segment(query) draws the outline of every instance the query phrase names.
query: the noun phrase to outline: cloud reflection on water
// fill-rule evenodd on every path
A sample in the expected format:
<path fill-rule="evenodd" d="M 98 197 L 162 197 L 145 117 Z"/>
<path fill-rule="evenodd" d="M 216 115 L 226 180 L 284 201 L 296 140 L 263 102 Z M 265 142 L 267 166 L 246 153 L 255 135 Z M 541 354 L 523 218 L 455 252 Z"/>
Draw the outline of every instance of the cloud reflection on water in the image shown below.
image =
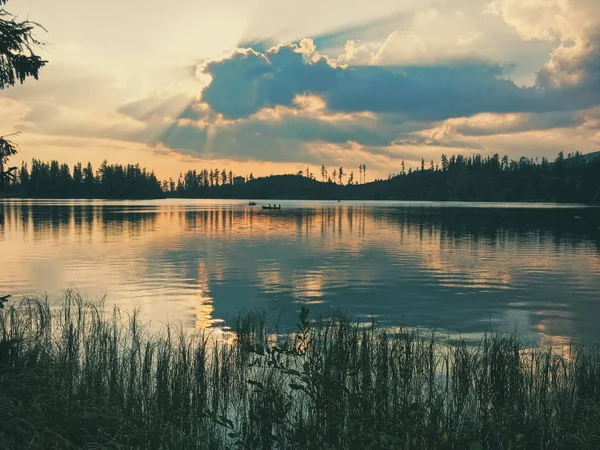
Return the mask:
<path fill-rule="evenodd" d="M 465 335 L 477 334 L 492 326 L 520 332 L 556 344 L 571 338 L 600 338 L 594 319 L 600 312 L 600 242 L 597 212 L 571 210 L 431 208 L 351 203 L 285 202 L 282 212 L 274 213 L 246 207 L 242 202 L 222 201 L 103 202 L 13 202 L 0 203 L 6 219 L 0 231 L 0 251 L 7 261 L 0 277 L 2 288 L 15 295 L 46 291 L 53 294 L 72 285 L 91 298 L 107 293 L 108 301 L 130 308 L 140 305 L 144 314 L 155 322 L 176 321 L 203 328 L 216 326 L 241 309 L 256 309 L 281 314 L 282 325 L 291 326 L 300 303 L 310 306 L 315 313 L 329 313 L 339 308 L 361 317 L 372 315 L 385 322 L 432 327 Z"/>

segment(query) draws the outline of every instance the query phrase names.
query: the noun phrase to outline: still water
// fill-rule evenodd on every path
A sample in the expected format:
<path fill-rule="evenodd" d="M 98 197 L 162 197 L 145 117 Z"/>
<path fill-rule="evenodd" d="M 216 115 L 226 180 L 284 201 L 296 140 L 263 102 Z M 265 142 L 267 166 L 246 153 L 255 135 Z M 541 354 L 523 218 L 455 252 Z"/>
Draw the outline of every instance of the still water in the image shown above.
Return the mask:
<path fill-rule="evenodd" d="M 317 314 L 343 310 L 358 318 L 376 317 L 378 321 L 432 328 L 470 338 L 490 328 L 517 332 L 546 344 L 562 345 L 572 339 L 600 339 L 600 214 L 597 209 L 551 205 L 384 202 L 317 202 L 281 201 L 282 211 L 263 211 L 259 206 L 251 207 L 244 201 L 210 200 L 108 201 L 56 201 L 2 200 L 0 208 L 0 294 L 44 295 L 57 300 L 66 289 L 74 288 L 91 300 L 106 297 L 106 305 L 118 304 L 130 310 L 139 306 L 146 318 L 154 323 L 179 321 L 191 327 L 217 327 L 240 310 L 268 311 L 286 326 L 293 326 L 295 312 L 304 304 Z"/>

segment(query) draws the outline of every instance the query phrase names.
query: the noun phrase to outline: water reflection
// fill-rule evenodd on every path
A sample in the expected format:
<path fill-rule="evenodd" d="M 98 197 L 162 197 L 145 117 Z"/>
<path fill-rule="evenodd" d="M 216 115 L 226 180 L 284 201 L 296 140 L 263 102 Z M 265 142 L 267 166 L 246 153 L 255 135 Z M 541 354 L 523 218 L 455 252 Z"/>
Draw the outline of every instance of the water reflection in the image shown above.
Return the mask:
<path fill-rule="evenodd" d="M 282 212 L 264 211 L 234 201 L 74 202 L 4 201 L 0 206 L 5 221 L 0 227 L 0 249 L 4 262 L 0 278 L 1 291 L 16 294 L 48 292 L 51 296 L 72 285 L 92 299 L 107 294 L 109 302 L 132 308 L 139 305 L 151 321 L 181 321 L 197 327 L 218 326 L 224 319 L 244 308 L 282 313 L 283 323 L 292 326 L 299 303 L 309 305 L 314 311 L 326 313 L 339 308 L 359 316 L 376 315 L 380 320 L 431 327 L 472 337 L 491 326 L 517 331 L 559 346 L 572 338 L 600 338 L 595 319 L 600 313 L 600 218 L 594 209 L 524 209 L 453 207 L 423 205 L 298 202 L 282 202 Z"/>

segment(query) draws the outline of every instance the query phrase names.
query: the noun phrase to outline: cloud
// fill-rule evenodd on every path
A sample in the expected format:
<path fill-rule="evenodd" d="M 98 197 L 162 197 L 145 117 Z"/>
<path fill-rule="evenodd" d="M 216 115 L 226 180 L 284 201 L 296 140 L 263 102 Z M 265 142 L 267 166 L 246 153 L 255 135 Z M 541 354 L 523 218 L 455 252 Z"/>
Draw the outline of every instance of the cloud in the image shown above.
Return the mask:
<path fill-rule="evenodd" d="M 600 17 L 597 0 L 497 0 L 488 5 L 488 10 L 501 16 L 507 24 L 511 26 L 523 39 L 549 39 L 572 40 L 580 37 L 591 29 L 596 28 L 600 23 Z"/>
<path fill-rule="evenodd" d="M 369 113 L 333 113 L 325 110 L 325 104 L 321 98 L 312 96 L 298 96 L 294 99 L 292 107 L 265 108 L 249 117 L 234 120 L 224 119 L 222 115 L 216 115 L 204 104 L 190 105 L 186 118 L 175 121 L 152 143 L 160 142 L 168 147 L 204 157 L 226 156 L 243 160 L 258 159 L 287 162 L 297 161 L 318 162 L 305 150 L 312 145 L 331 144 L 342 145 L 352 141 L 361 146 L 385 146 L 390 144 L 399 133 L 421 129 L 423 125 L 405 118 L 399 124 L 398 117 L 382 118 Z"/>
<path fill-rule="evenodd" d="M 427 65 L 342 67 L 328 57 L 306 54 L 298 44 L 287 44 L 273 48 L 264 53 L 248 50 L 241 50 L 224 59 L 203 64 L 202 72 L 213 79 L 202 93 L 202 99 L 215 111 L 230 119 L 247 117 L 266 107 L 290 106 L 298 94 L 313 94 L 323 97 L 330 111 L 389 113 L 404 114 L 417 120 L 435 120 L 472 115 L 482 112 L 511 112 L 538 111 L 555 108 L 562 109 L 567 105 L 557 102 L 553 105 L 546 101 L 539 89 L 517 87 L 513 82 L 503 77 L 504 69 L 500 66 L 475 58 Z"/>
<path fill-rule="evenodd" d="M 340 64 L 361 65 L 369 65 L 373 63 L 374 57 L 381 45 L 376 43 L 365 43 L 355 40 L 350 40 L 346 42 L 344 49 L 344 53 L 339 56 L 337 60 Z"/>
<path fill-rule="evenodd" d="M 180 153 L 206 159 L 227 158 L 243 161 L 303 162 L 312 164 L 331 163 L 335 161 L 369 159 L 369 155 L 387 158 L 386 163 L 378 163 L 382 172 L 395 160 L 420 161 L 421 156 L 436 159 L 444 152 L 509 152 L 518 149 L 527 155 L 540 155 L 539 148 L 551 149 L 554 156 L 560 146 L 576 145 L 581 149 L 591 149 L 600 144 L 598 133 L 599 108 L 582 112 L 522 113 L 497 114 L 483 113 L 468 117 L 453 118 L 438 122 L 411 121 L 408 117 L 395 114 L 349 113 L 335 113 L 327 110 L 322 98 L 307 96 L 296 97 L 293 107 L 266 108 L 247 118 L 229 120 L 215 114 L 204 104 L 192 105 L 190 109 L 196 111 L 194 118 L 175 121 L 160 135 L 149 143 L 156 145 L 163 145 Z M 569 143 L 567 136 L 576 130 L 578 137 Z M 554 140 L 555 144 L 548 147 L 547 140 Z M 517 134 L 529 137 L 516 139 Z"/>
<path fill-rule="evenodd" d="M 202 99 L 210 105 L 212 109 L 230 118 L 246 117 L 267 106 L 284 105 L 291 105 L 297 89 L 295 85 L 286 85 L 286 76 L 291 74 L 296 70 L 303 72 L 303 65 L 304 56 L 296 51 L 298 47 L 282 47 L 264 54 L 251 50 L 240 50 L 235 52 L 228 58 L 218 61 L 207 62 L 204 66 L 202 72 L 212 78 L 210 85 L 203 91 Z M 291 62 L 285 67 L 280 67 L 277 74 L 277 61 L 272 62 L 266 57 L 271 53 L 285 55 L 291 53 L 287 58 Z M 299 76 L 293 77 L 289 76 L 289 83 L 302 82 L 303 78 Z"/>
<path fill-rule="evenodd" d="M 457 44 L 461 46 L 467 46 L 473 43 L 482 37 L 480 32 L 471 31 L 463 34 L 459 36 L 457 40 Z"/>
<path fill-rule="evenodd" d="M 53 62 L 41 81 L 7 91 L 5 99 L 14 99 L 10 122 L 27 132 L 71 136 L 95 136 L 143 143 L 201 158 L 319 163 L 337 159 L 379 157 L 381 167 L 397 158 L 416 159 L 419 153 L 431 154 L 451 147 L 458 152 L 502 150 L 501 140 L 520 143 L 526 154 L 537 151 L 538 142 L 531 142 L 531 150 L 521 143 L 524 135 L 544 140 L 571 129 L 593 142 L 598 132 L 598 114 L 589 112 L 600 104 L 598 20 L 594 14 L 596 0 L 476 0 L 437 1 L 434 8 L 416 4 L 383 20 L 348 28 L 285 44 L 274 38 L 251 41 L 226 55 L 204 61 L 197 69 L 201 79 L 190 80 L 184 89 L 151 93 L 142 78 L 103 63 L 99 70 L 84 70 L 71 63 Z M 149 70 L 146 76 L 153 81 L 158 77 Z M 69 56 L 78 49 L 64 48 Z M 200 46 L 195 53 L 205 56 Z M 485 3 L 490 14 L 482 13 Z M 293 39 L 309 34 L 293 34 Z"/>
<path fill-rule="evenodd" d="M 548 130 L 558 128 L 567 128 L 579 126 L 585 124 L 585 118 L 583 114 L 570 112 L 551 112 L 553 113 L 535 114 L 530 113 L 506 114 L 496 114 L 484 113 L 469 117 L 449 119 L 436 127 L 439 132 L 445 134 L 460 134 L 466 136 L 487 136 L 518 133 L 535 130 Z"/>
<path fill-rule="evenodd" d="M 575 114 L 571 117 L 561 114 L 525 115 L 509 115 L 503 118 L 489 115 L 484 115 L 462 119 L 452 119 L 427 130 L 418 131 L 408 134 L 413 139 L 402 142 L 404 146 L 417 145 L 442 148 L 472 149 L 479 152 L 507 154 L 514 159 L 523 156 L 539 157 L 556 155 L 561 151 L 573 151 L 578 150 L 584 153 L 596 151 L 600 148 L 600 134 L 597 130 L 599 113 L 596 109 Z"/>
<path fill-rule="evenodd" d="M 394 65 L 405 64 L 422 59 L 426 56 L 427 48 L 421 39 L 415 34 L 409 31 L 401 30 L 391 32 L 383 42 L 362 42 L 355 40 L 348 40 L 345 44 L 343 53 L 337 59 L 338 63 L 351 65 Z"/>
<path fill-rule="evenodd" d="M 539 86 L 550 89 L 564 89 L 575 94 L 600 99 L 600 28 L 589 36 L 583 36 L 570 44 L 563 43 L 552 52 L 549 60 L 538 73 L 537 82 Z"/>
<path fill-rule="evenodd" d="M 296 95 L 311 94 L 323 98 L 329 111 L 349 113 L 367 111 L 377 114 L 397 114 L 415 120 L 432 122 L 481 114 L 536 114 L 583 110 L 600 105 L 600 15 L 596 14 L 597 0 L 497 0 L 487 4 L 487 13 L 481 17 L 498 16 L 525 40 L 556 39 L 562 41 L 552 51 L 545 63 L 539 58 L 534 85 L 519 86 L 509 78 L 513 66 L 492 63 L 478 55 L 433 60 L 425 43 L 413 31 L 393 31 L 383 43 L 347 40 L 343 51 L 335 58 L 319 54 L 318 43 L 327 41 L 324 37 L 298 44 L 284 44 L 264 50 L 240 50 L 229 57 L 202 65 L 202 72 L 212 80 L 201 95 L 211 109 L 229 119 L 249 117 L 262 109 L 283 106 L 290 107 Z M 412 27 L 441 20 L 450 13 L 444 9 L 431 8 L 412 16 Z M 474 28 L 467 33 L 463 29 L 454 42 L 455 48 L 462 48 L 481 38 L 481 33 Z M 452 11 L 452 21 L 463 20 L 473 14 L 465 3 L 465 12 Z"/>
<path fill-rule="evenodd" d="M 409 61 L 417 60 L 423 57 L 426 52 L 426 46 L 415 34 L 408 31 L 395 31 L 389 35 L 385 42 L 374 56 L 373 60 L 373 64 L 382 65 L 390 65 L 403 64 Z"/>
<path fill-rule="evenodd" d="M 165 95 L 159 94 L 123 105 L 119 108 L 119 112 L 139 120 L 164 119 L 175 119 L 189 113 L 187 111 L 193 103 L 195 97 L 182 93 L 177 93 L 173 95 Z"/>
<path fill-rule="evenodd" d="M 412 158 L 419 150 L 453 148 L 457 151 L 489 151 L 485 137 L 588 126 L 588 136 L 594 122 L 578 112 L 599 104 L 597 95 L 590 93 L 590 79 L 583 75 L 567 79 L 568 83 L 557 82 L 550 76 L 560 71 L 569 72 L 569 62 L 576 68 L 594 66 L 589 46 L 573 46 L 571 51 L 581 55 L 580 59 L 563 57 L 556 51 L 556 63 L 541 68 L 535 87 L 519 87 L 507 77 L 507 68 L 475 57 L 427 64 L 372 65 L 374 55 L 384 56 L 392 47 L 406 41 L 418 44 L 418 38 L 408 33 L 397 33 L 380 46 L 349 41 L 344 56 L 335 59 L 320 54 L 313 40 L 305 39 L 296 44 L 281 44 L 263 51 L 255 49 L 239 49 L 220 59 L 205 62 L 198 70 L 210 80 L 197 100 L 185 96 L 153 98 L 125 106 L 119 111 L 149 124 L 164 123 L 163 132 L 153 134 L 148 143 L 174 149 L 181 153 L 207 158 L 227 157 L 242 160 L 319 163 L 323 155 L 322 149 L 335 147 L 337 152 L 348 152 L 355 148 L 392 158 L 410 149 Z M 371 53 L 371 65 L 347 66 L 347 61 L 355 61 Z"/>
<path fill-rule="evenodd" d="M 24 103 L 8 98 L 4 98 L 0 97 L 0 109 L 2 112 L 1 119 L 2 117 L 2 128 L 0 131 L 0 135 L 9 134 L 17 131 L 19 126 L 23 123 L 24 118 L 31 110 Z"/>
<path fill-rule="evenodd" d="M 490 10 L 502 17 L 507 24 L 523 39 L 558 40 L 559 44 L 551 53 L 549 59 L 538 72 L 535 85 L 552 93 L 561 92 L 555 99 L 560 102 L 569 102 L 574 109 L 579 105 L 581 109 L 597 105 L 600 100 L 600 8 L 597 0 L 497 0 L 491 4 Z"/>
<path fill-rule="evenodd" d="M 89 108 L 92 104 L 95 109 L 115 107 L 125 100 L 142 96 L 146 94 L 143 78 L 134 75 L 126 76 L 116 71 L 112 71 L 107 68 L 99 70 L 95 67 L 77 63 L 57 61 L 49 64 L 41 73 L 39 80 L 17 85 L 1 93 L 3 97 L 16 99 L 29 104 L 51 103 L 76 108 Z"/>

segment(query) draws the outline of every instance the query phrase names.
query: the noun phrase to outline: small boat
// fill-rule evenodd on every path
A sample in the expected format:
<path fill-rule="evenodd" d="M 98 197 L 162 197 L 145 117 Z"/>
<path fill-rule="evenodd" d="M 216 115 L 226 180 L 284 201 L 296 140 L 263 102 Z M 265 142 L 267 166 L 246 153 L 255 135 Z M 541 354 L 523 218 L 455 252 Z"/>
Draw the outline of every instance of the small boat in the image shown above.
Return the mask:
<path fill-rule="evenodd" d="M 250 206 L 256 206 L 256 203 L 253 201 L 252 201 L 247 204 Z"/>
<path fill-rule="evenodd" d="M 261 205 L 263 210 L 280 210 L 281 208 L 281 206 L 270 206 Z"/>

